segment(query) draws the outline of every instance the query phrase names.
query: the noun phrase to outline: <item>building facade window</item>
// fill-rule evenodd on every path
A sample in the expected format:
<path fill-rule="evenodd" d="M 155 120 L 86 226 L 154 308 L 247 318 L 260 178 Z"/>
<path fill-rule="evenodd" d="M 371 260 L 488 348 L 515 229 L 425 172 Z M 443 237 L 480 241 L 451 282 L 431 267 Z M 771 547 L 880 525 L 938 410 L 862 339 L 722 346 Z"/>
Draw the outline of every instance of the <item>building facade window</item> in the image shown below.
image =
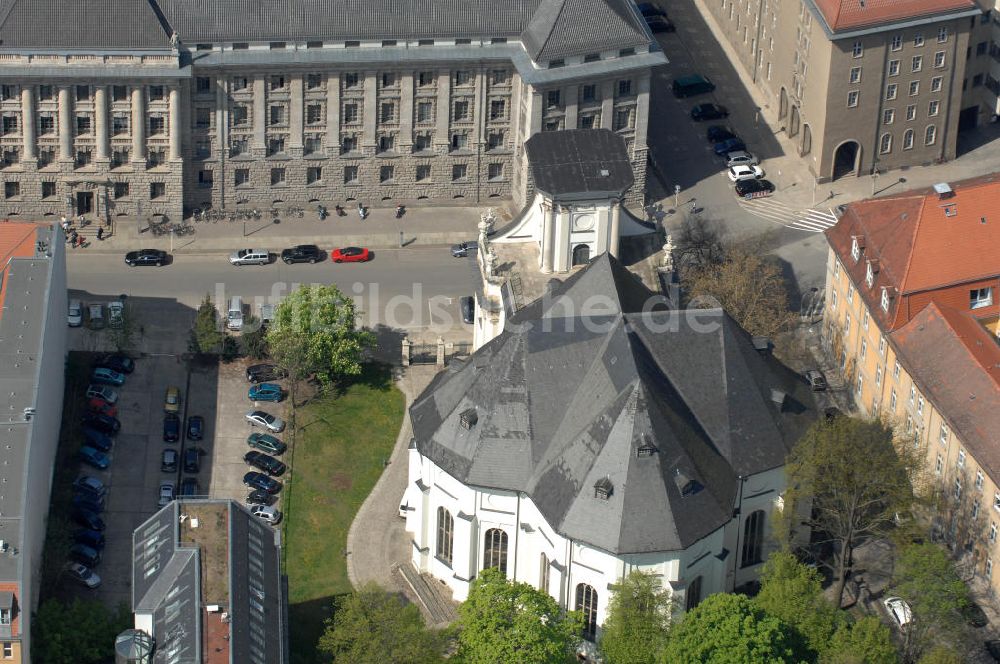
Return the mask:
<path fill-rule="evenodd" d="M 540 556 L 539 573 L 539 580 L 538 589 L 542 592 L 548 594 L 550 575 L 550 568 L 549 561 L 546 554 L 542 553 Z"/>
<path fill-rule="evenodd" d="M 936 100 L 931 100 L 928 105 L 928 117 L 934 117 L 939 114 L 940 106 L 940 101 Z"/>
<path fill-rule="evenodd" d="M 576 586 L 575 610 L 581 613 L 583 621 L 583 629 L 582 634 L 585 639 L 592 641 L 596 638 L 598 603 L 598 595 L 595 589 L 589 585 L 581 583 Z"/>
<path fill-rule="evenodd" d="M 897 60 L 890 60 L 888 64 L 888 76 L 892 77 L 898 75 L 900 70 L 900 62 L 897 58 Z"/>
<path fill-rule="evenodd" d="M 879 144 L 879 154 L 886 154 L 891 152 L 892 144 L 892 135 L 887 133 L 881 136 Z"/>
<path fill-rule="evenodd" d="M 446 564 L 451 567 L 453 559 L 453 542 L 454 520 L 449 511 L 443 507 L 438 507 L 437 512 L 437 535 L 436 546 L 437 558 Z"/>
<path fill-rule="evenodd" d="M 944 51 L 940 51 L 935 53 L 934 60 L 934 68 L 944 68 L 946 60 Z"/>
<path fill-rule="evenodd" d="M 852 52 L 854 58 L 859 58 L 863 56 L 864 49 L 862 40 L 858 40 L 853 43 Z"/>
<path fill-rule="evenodd" d="M 885 99 L 888 100 L 892 100 L 896 99 L 898 91 L 898 85 L 894 83 L 891 83 L 886 86 Z"/>
<path fill-rule="evenodd" d="M 507 558 L 508 538 L 507 534 L 504 530 L 497 528 L 492 528 L 487 530 L 484 536 L 484 569 L 491 568 L 495 568 L 505 575 L 507 571 Z"/>
<path fill-rule="evenodd" d="M 928 125 L 925 131 L 925 145 L 929 146 L 934 144 L 936 141 L 936 125 Z"/>
<path fill-rule="evenodd" d="M 741 567 L 746 567 L 758 564 L 762 561 L 765 513 L 762 509 L 751 513 L 747 518 L 744 525 L 744 536 L 741 553 Z"/>
<path fill-rule="evenodd" d="M 991 306 L 992 304 L 992 286 L 970 290 L 970 309 L 976 309 Z"/>
<path fill-rule="evenodd" d="M 922 63 L 923 57 L 919 55 L 912 57 L 911 62 L 911 72 L 918 72 L 922 70 Z"/>
<path fill-rule="evenodd" d="M 847 106 L 850 108 L 857 107 L 859 100 L 859 91 L 849 91 L 847 98 Z"/>
<path fill-rule="evenodd" d="M 861 79 L 862 71 L 862 67 L 852 67 L 850 70 L 850 77 L 849 84 L 855 84 L 860 83 Z"/>
<path fill-rule="evenodd" d="M 692 580 L 688 586 L 685 593 L 685 611 L 691 611 L 700 603 L 702 594 L 702 583 L 703 577 L 699 575 Z"/>
<path fill-rule="evenodd" d="M 937 92 L 941 91 L 943 83 L 943 77 L 938 76 L 931 78 L 931 83 L 930 88 L 931 92 Z"/>

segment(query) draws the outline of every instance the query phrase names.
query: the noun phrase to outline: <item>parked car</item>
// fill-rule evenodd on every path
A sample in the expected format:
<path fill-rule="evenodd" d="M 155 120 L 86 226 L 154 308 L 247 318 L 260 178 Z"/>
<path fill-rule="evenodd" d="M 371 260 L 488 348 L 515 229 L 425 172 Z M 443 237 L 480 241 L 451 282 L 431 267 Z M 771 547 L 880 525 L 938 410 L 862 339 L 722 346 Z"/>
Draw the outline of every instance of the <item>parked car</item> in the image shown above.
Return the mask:
<path fill-rule="evenodd" d="M 108 452 L 112 447 L 112 441 L 110 436 L 91 427 L 82 425 L 81 430 L 86 444 L 103 452 Z"/>
<path fill-rule="evenodd" d="M 177 469 L 179 456 L 177 451 L 168 447 L 161 452 L 161 472 L 175 473 Z"/>
<path fill-rule="evenodd" d="M 68 323 L 69 327 L 80 327 L 83 322 L 83 310 L 81 302 L 79 299 L 70 299 L 68 305 Z"/>
<path fill-rule="evenodd" d="M 666 32 L 671 33 L 676 31 L 676 27 L 669 19 L 664 16 L 652 16 L 644 18 L 652 33 L 657 33 Z"/>
<path fill-rule="evenodd" d="M 478 242 L 474 241 L 469 241 L 460 243 L 451 246 L 451 253 L 452 257 L 461 258 L 466 257 L 471 253 L 475 253 L 478 249 Z"/>
<path fill-rule="evenodd" d="M 828 385 L 827 380 L 824 373 L 820 370 L 816 369 L 810 369 L 805 372 L 805 377 L 813 391 L 818 392 L 827 390 Z"/>
<path fill-rule="evenodd" d="M 710 125 L 706 131 L 706 137 L 707 141 L 713 144 L 734 138 L 738 138 L 737 134 L 728 126 L 720 125 Z"/>
<path fill-rule="evenodd" d="M 245 416 L 250 425 L 263 427 L 274 433 L 279 433 L 284 430 L 285 426 L 284 421 L 276 416 L 261 410 L 252 410 L 247 412 Z"/>
<path fill-rule="evenodd" d="M 270 505 L 276 500 L 273 495 L 261 489 L 253 489 L 248 495 L 246 499 L 247 505 Z"/>
<path fill-rule="evenodd" d="M 711 92 L 715 90 L 714 84 L 706 77 L 697 74 L 693 74 L 675 79 L 672 83 L 672 91 L 675 97 L 682 98 L 694 96 Z"/>
<path fill-rule="evenodd" d="M 99 480 L 91 476 L 81 475 L 76 478 L 72 485 L 74 491 L 81 492 L 87 492 L 103 498 L 107 494 L 108 488 Z"/>
<path fill-rule="evenodd" d="M 90 377 L 91 382 L 95 384 L 102 384 L 116 386 L 120 386 L 124 385 L 125 379 L 125 375 L 105 367 L 97 367 L 92 370 Z"/>
<path fill-rule="evenodd" d="M 241 249 L 234 252 L 230 255 L 229 260 L 232 265 L 240 266 L 245 265 L 267 265 L 270 261 L 270 255 L 267 250 L 261 249 L 247 248 L 249 249 Z"/>
<path fill-rule="evenodd" d="M 73 542 L 83 544 L 97 550 L 103 550 L 105 543 L 105 538 L 103 534 L 97 531 L 84 528 L 74 531 L 71 537 Z"/>
<path fill-rule="evenodd" d="M 254 432 L 248 437 L 247 442 L 249 446 L 273 455 L 279 455 L 285 452 L 288 447 L 282 441 L 271 435 L 259 432 Z"/>
<path fill-rule="evenodd" d="M 133 359 L 127 356 L 120 354 L 108 354 L 99 359 L 94 365 L 96 367 L 104 367 L 123 374 L 130 374 L 134 371 L 135 363 Z"/>
<path fill-rule="evenodd" d="M 96 430 L 110 435 L 117 433 L 120 429 L 120 422 L 117 418 L 92 412 L 86 412 L 81 419 L 83 424 Z"/>
<path fill-rule="evenodd" d="M 118 300 L 107 303 L 109 326 L 113 329 L 121 329 L 124 327 L 125 319 L 125 307 L 123 302 Z"/>
<path fill-rule="evenodd" d="M 73 580 L 91 589 L 96 589 L 101 585 L 101 581 L 100 577 L 86 566 L 76 562 L 69 562 L 64 568 L 64 573 Z"/>
<path fill-rule="evenodd" d="M 89 327 L 95 330 L 99 330 L 105 328 L 104 306 L 100 303 L 93 303 L 88 306 Z"/>
<path fill-rule="evenodd" d="M 729 114 L 728 110 L 723 106 L 712 103 L 704 103 L 695 106 L 691 111 L 690 116 L 694 121 L 702 121 L 726 118 Z"/>
<path fill-rule="evenodd" d="M 86 398 L 91 399 L 98 398 L 109 404 L 113 405 L 117 403 L 118 397 L 118 392 L 108 386 L 92 384 L 88 386 L 86 393 Z"/>
<path fill-rule="evenodd" d="M 979 628 L 987 626 L 989 622 L 988 618 L 983 609 L 976 603 L 970 600 L 961 610 L 962 615 L 968 625 L 974 627 Z"/>
<path fill-rule="evenodd" d="M 180 437 L 180 419 L 177 414 L 169 413 L 164 415 L 163 426 L 163 441 L 169 443 L 177 442 Z"/>
<path fill-rule="evenodd" d="M 69 554 L 70 559 L 77 562 L 92 568 L 98 565 L 101 560 L 101 552 L 84 544 L 77 543 L 71 546 Z"/>
<path fill-rule="evenodd" d="M 71 519 L 76 523 L 90 530 L 101 532 L 105 530 L 106 526 L 102 518 L 97 514 L 88 510 L 77 508 L 71 512 Z"/>
<path fill-rule="evenodd" d="M 474 323 L 475 302 L 473 297 L 469 296 L 465 296 L 460 299 L 459 305 L 463 321 L 468 324 Z"/>
<path fill-rule="evenodd" d="M 665 11 L 652 3 L 648 2 L 642 2 L 635 5 L 643 17 L 658 16 L 666 16 Z"/>
<path fill-rule="evenodd" d="M 774 192 L 775 188 L 774 184 L 768 180 L 764 179 L 757 179 L 755 180 L 744 180 L 736 183 L 735 188 L 735 193 L 739 196 L 744 197 L 752 194 L 763 193 L 769 194 Z"/>
<path fill-rule="evenodd" d="M 331 258 L 335 263 L 350 262 L 367 262 L 370 258 L 370 253 L 367 248 L 357 247 L 334 248 L 331 253 Z"/>
<path fill-rule="evenodd" d="M 167 413 L 177 414 L 180 410 L 181 397 L 179 388 L 175 386 L 166 387 L 164 402 L 164 411 Z"/>
<path fill-rule="evenodd" d="M 108 416 L 113 417 L 117 416 L 117 407 L 109 404 L 101 399 L 93 398 L 95 399 L 89 399 L 86 406 L 87 411 L 97 413 Z"/>
<path fill-rule="evenodd" d="M 315 245 L 299 245 L 294 247 L 284 249 L 281 253 L 281 260 L 288 264 L 304 262 L 312 264 L 325 259 L 325 253 Z"/>
<path fill-rule="evenodd" d="M 734 183 L 740 181 L 750 179 L 758 179 L 763 177 L 764 173 L 760 167 L 755 165 L 740 165 L 731 167 L 727 171 L 728 178 Z"/>
<path fill-rule="evenodd" d="M 251 509 L 251 513 L 271 525 L 276 525 L 281 521 L 282 513 L 272 506 L 260 505 L 254 505 Z"/>
<path fill-rule="evenodd" d="M 726 161 L 726 166 L 729 167 L 740 165 L 755 165 L 759 164 L 759 159 L 753 154 L 744 150 L 731 151 L 725 155 Z"/>
<path fill-rule="evenodd" d="M 72 498 L 71 503 L 72 507 L 88 510 L 96 514 L 101 514 L 104 510 L 105 506 L 103 498 L 99 498 L 90 494 L 80 493 L 75 493 Z"/>
<path fill-rule="evenodd" d="M 746 146 L 742 139 L 735 137 L 720 141 L 713 146 L 713 150 L 716 155 L 724 156 L 731 152 L 738 151 L 742 151 L 746 150 Z"/>
<path fill-rule="evenodd" d="M 277 380 L 285 377 L 285 372 L 272 364 L 256 364 L 247 368 L 246 372 L 247 382 L 254 383 Z"/>
<path fill-rule="evenodd" d="M 102 452 L 87 445 L 83 445 L 78 452 L 78 456 L 79 460 L 86 464 L 101 470 L 106 470 L 110 465 L 110 458 Z"/>
<path fill-rule="evenodd" d="M 183 464 L 184 472 L 191 473 L 198 473 L 200 469 L 200 457 L 202 453 L 201 449 L 197 447 L 188 447 L 184 449 Z"/>
<path fill-rule="evenodd" d="M 128 252 L 125 256 L 125 263 L 130 266 L 160 266 L 168 263 L 168 256 L 167 252 L 156 249 L 139 249 L 141 250 Z"/>
<path fill-rule="evenodd" d="M 204 433 L 204 417 L 197 415 L 188 417 L 187 436 L 188 440 L 202 440 Z"/>
<path fill-rule="evenodd" d="M 184 477 L 181 483 L 179 496 L 196 496 L 200 495 L 200 488 L 197 479 L 193 477 Z"/>
<path fill-rule="evenodd" d="M 176 495 L 176 483 L 172 481 L 162 481 L 159 486 L 159 491 L 158 506 L 161 508 L 165 506 L 175 499 Z"/>
<path fill-rule="evenodd" d="M 251 386 L 248 391 L 248 398 L 255 401 L 259 401 L 278 402 L 282 401 L 284 395 L 280 385 L 272 383 L 259 383 Z"/>
<path fill-rule="evenodd" d="M 280 476 L 285 472 L 286 468 L 285 464 L 271 456 L 255 450 L 251 450 L 244 455 L 244 462 L 251 466 L 263 471 L 272 476 Z"/>
<path fill-rule="evenodd" d="M 282 486 L 280 482 L 269 477 L 261 472 L 251 471 L 244 475 L 243 481 L 244 485 L 254 489 L 259 489 L 271 494 L 278 493 Z"/>
<path fill-rule="evenodd" d="M 886 609 L 898 627 L 902 629 L 912 620 L 912 614 L 909 606 L 902 598 L 893 596 L 886 598 L 883 602 Z"/>

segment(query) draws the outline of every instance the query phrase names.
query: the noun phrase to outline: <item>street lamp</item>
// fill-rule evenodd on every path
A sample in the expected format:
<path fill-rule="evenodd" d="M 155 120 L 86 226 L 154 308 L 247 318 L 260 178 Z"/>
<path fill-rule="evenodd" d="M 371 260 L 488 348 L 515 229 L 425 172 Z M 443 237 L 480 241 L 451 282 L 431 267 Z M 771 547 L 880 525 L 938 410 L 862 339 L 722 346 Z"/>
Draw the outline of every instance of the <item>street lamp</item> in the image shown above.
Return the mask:
<path fill-rule="evenodd" d="M 874 196 L 876 192 L 877 180 L 879 173 L 877 166 L 875 163 L 872 170 L 872 196 Z"/>

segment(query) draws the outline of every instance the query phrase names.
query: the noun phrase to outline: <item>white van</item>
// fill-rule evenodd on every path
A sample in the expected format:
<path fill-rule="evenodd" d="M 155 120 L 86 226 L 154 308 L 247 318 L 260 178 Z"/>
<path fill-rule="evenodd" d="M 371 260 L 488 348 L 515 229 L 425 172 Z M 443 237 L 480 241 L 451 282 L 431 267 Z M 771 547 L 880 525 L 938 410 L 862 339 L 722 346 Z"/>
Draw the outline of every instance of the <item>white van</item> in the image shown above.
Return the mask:
<path fill-rule="evenodd" d="M 230 300 L 227 312 L 227 328 L 236 331 L 240 331 L 243 326 L 243 305 L 241 296 L 233 296 Z"/>

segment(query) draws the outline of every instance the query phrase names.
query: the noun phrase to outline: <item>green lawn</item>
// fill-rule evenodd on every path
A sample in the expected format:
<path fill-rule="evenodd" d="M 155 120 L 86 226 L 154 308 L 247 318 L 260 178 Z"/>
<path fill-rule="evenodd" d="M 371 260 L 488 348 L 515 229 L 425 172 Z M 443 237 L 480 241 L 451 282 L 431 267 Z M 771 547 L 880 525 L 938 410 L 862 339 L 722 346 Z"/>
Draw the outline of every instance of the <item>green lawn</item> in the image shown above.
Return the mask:
<path fill-rule="evenodd" d="M 319 399 L 295 410 L 295 437 L 290 459 L 292 472 L 283 496 L 285 569 L 288 577 L 292 660 L 296 664 L 313 664 L 318 661 L 315 646 L 335 595 L 350 592 L 345 555 L 347 534 L 354 516 L 382 473 L 384 460 L 390 456 L 402 422 L 404 403 L 403 394 L 392 384 L 389 366 L 369 365 L 361 376 L 337 395 Z"/>

